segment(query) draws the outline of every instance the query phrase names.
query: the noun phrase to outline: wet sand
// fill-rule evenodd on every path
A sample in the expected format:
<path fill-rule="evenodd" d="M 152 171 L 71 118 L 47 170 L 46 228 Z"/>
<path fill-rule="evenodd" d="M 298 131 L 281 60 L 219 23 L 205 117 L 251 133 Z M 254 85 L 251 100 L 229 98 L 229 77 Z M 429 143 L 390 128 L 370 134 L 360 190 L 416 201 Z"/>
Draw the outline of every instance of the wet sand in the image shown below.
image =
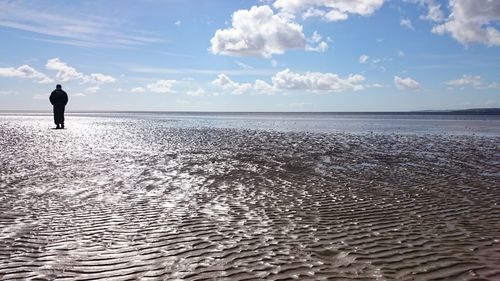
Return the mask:
<path fill-rule="evenodd" d="M 500 136 L 369 134 L 285 132 L 216 128 L 177 128 L 170 120 L 74 117 L 64 130 L 50 130 L 50 118 L 16 118 L 11 116 L 0 119 L 0 280 L 250 280 L 500 280 Z"/>

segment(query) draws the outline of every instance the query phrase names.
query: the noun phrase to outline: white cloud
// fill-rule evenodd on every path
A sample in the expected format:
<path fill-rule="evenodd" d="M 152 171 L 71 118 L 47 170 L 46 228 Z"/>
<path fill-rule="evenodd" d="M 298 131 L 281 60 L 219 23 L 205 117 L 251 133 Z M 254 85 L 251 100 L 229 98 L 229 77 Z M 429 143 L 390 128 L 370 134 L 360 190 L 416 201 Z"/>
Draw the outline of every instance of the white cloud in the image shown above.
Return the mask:
<path fill-rule="evenodd" d="M 259 93 L 274 94 L 276 90 L 273 86 L 262 80 L 257 79 L 254 84 L 253 87 L 254 90 Z"/>
<path fill-rule="evenodd" d="M 93 73 L 85 77 L 86 80 L 96 84 L 108 83 L 112 83 L 116 82 L 116 79 L 110 76 L 98 73 Z"/>
<path fill-rule="evenodd" d="M 420 84 L 416 81 L 410 77 L 404 78 L 397 76 L 394 77 L 394 82 L 397 88 L 401 90 L 419 90 L 420 88 Z"/>
<path fill-rule="evenodd" d="M 274 87 L 278 89 L 296 90 L 319 91 L 323 91 L 340 92 L 350 90 L 360 90 L 365 87 L 361 84 L 365 79 L 363 76 L 358 74 L 352 75 L 344 79 L 340 78 L 337 74 L 331 73 L 309 72 L 302 74 L 293 72 L 287 69 L 277 73 L 272 79 Z"/>
<path fill-rule="evenodd" d="M 69 66 L 58 58 L 52 58 L 54 59 L 49 59 L 46 65 L 46 69 L 58 71 L 56 75 L 57 79 L 63 82 L 74 80 L 84 79 L 85 76 L 74 68 Z"/>
<path fill-rule="evenodd" d="M 359 63 L 362 63 L 363 64 L 368 62 L 369 58 L 370 57 L 364 54 L 360 56 L 359 59 Z"/>
<path fill-rule="evenodd" d="M 96 93 L 99 89 L 100 91 L 100 87 L 98 86 L 92 86 L 87 88 L 86 87 L 85 91 L 91 93 Z"/>
<path fill-rule="evenodd" d="M 248 10 L 240 10 L 235 12 L 232 16 L 232 25 L 230 28 L 217 30 L 214 36 L 211 40 L 211 50 L 213 54 L 221 54 L 235 56 L 257 56 L 269 58 L 274 54 L 283 54 L 286 50 L 293 49 L 304 49 L 306 45 L 306 40 L 302 30 L 302 26 L 296 23 L 291 22 L 288 17 L 280 14 L 274 14 L 273 10 L 268 6 L 255 6 Z"/>
<path fill-rule="evenodd" d="M 445 22 L 434 27 L 431 31 L 437 34 L 444 34 L 449 33 L 452 37 L 463 45 L 467 45 L 471 43 L 481 43 L 490 46 L 500 46 L 500 33 L 497 27 L 500 20 L 500 1 L 496 0 L 450 0 L 450 5 L 451 13 L 449 17 Z"/>
<path fill-rule="evenodd" d="M 322 36 L 316 31 L 314 31 L 312 36 L 308 39 L 309 42 L 316 43 L 320 42 L 322 40 Z"/>
<path fill-rule="evenodd" d="M 239 83 L 232 80 L 225 74 L 219 74 L 216 80 L 212 81 L 212 85 L 217 86 L 230 93 L 236 95 L 238 95 L 250 92 L 257 94 L 263 93 L 268 94 L 274 94 L 277 89 L 273 86 L 262 80 L 257 79 L 253 84 L 249 83 Z"/>
<path fill-rule="evenodd" d="M 327 43 L 323 41 L 316 45 L 317 46 L 306 45 L 305 51 L 319 52 L 323 52 L 327 51 L 329 47 Z"/>
<path fill-rule="evenodd" d="M 414 4 L 418 4 L 423 7 L 427 7 L 427 14 L 425 15 L 421 15 L 419 19 L 437 22 L 442 21 L 444 20 L 444 16 L 442 11 L 441 8 L 441 4 L 435 2 L 435 0 L 403 0 L 403 2 L 413 3 Z"/>
<path fill-rule="evenodd" d="M 408 29 L 413 30 L 414 30 L 414 28 L 410 19 L 409 18 L 405 18 L 400 20 L 400 26 L 401 26 Z"/>
<path fill-rule="evenodd" d="M 28 65 L 22 65 L 16 68 L 12 67 L 2 68 L 0 68 L 0 77 L 12 77 L 25 78 L 37 80 L 38 83 L 53 83 L 53 80 L 48 77 L 44 74 L 38 71 L 32 67 Z"/>
<path fill-rule="evenodd" d="M 75 68 L 70 66 L 66 63 L 62 61 L 58 58 L 48 59 L 46 66 L 47 69 L 57 71 L 56 78 L 62 82 L 66 82 L 75 80 L 79 80 L 83 82 L 89 82 L 94 84 L 111 83 L 116 82 L 116 79 L 110 76 L 98 73 L 93 73 L 89 75 L 86 75 L 82 73 L 77 71 Z"/>
<path fill-rule="evenodd" d="M 135 87 L 131 89 L 130 88 L 130 92 L 135 93 L 143 93 L 147 90 L 145 88 L 141 87 Z"/>
<path fill-rule="evenodd" d="M 214 85 L 220 87 L 224 90 L 228 91 L 232 94 L 233 94 L 237 95 L 242 94 L 252 89 L 252 85 L 249 83 L 238 83 L 231 80 L 227 75 L 223 74 L 219 74 L 217 78 L 213 82 L 212 80 L 212 85 Z"/>
<path fill-rule="evenodd" d="M 306 45 L 305 50 L 308 51 L 321 52 L 325 52 L 329 48 L 328 44 L 324 41 L 322 41 L 322 36 L 316 31 L 314 31 L 312 36 L 306 40 L 310 43 Z"/>
<path fill-rule="evenodd" d="M 304 12 L 302 13 L 302 17 L 304 20 L 313 17 L 321 17 L 325 16 L 326 12 L 322 10 L 313 8 L 309 8 Z"/>
<path fill-rule="evenodd" d="M 182 22 L 180 20 L 176 20 L 178 21 L 174 22 L 174 25 L 179 26 L 180 26 Z"/>
<path fill-rule="evenodd" d="M 472 86 L 477 88 L 483 84 L 481 76 L 464 75 L 460 78 L 448 81 L 443 84 L 445 84 L 452 87 L 457 87 Z"/>
<path fill-rule="evenodd" d="M 397 53 L 398 57 L 405 57 L 405 53 L 403 51 L 399 50 L 398 51 L 398 55 Z"/>
<path fill-rule="evenodd" d="M 360 64 L 365 64 L 369 63 L 371 67 L 377 68 L 383 71 L 386 71 L 386 67 L 383 65 L 384 63 L 392 61 L 392 58 L 372 58 L 367 55 L 364 54 L 360 56 L 358 60 Z"/>
<path fill-rule="evenodd" d="M 326 14 L 322 17 L 326 20 L 331 22 L 336 21 L 346 20 L 348 17 L 348 13 L 346 13 L 336 10 L 330 10 L 329 12 L 325 13 Z"/>
<path fill-rule="evenodd" d="M 205 94 L 205 90 L 201 88 L 199 88 L 193 91 L 187 91 L 186 94 L 190 96 L 203 96 Z"/>
<path fill-rule="evenodd" d="M 372 14 L 383 5 L 384 0 L 276 0 L 273 5 L 277 8 L 282 10 L 283 12 L 293 14 L 301 13 L 303 18 L 316 17 L 320 17 L 328 21 L 333 21 L 344 20 L 348 18 L 349 14 L 355 14 L 365 16 Z"/>
<path fill-rule="evenodd" d="M 228 89 L 232 88 L 237 84 L 231 80 L 227 75 L 223 74 L 219 74 L 217 78 L 211 82 L 213 85 L 218 86 L 224 89 Z"/>
<path fill-rule="evenodd" d="M 444 84 L 448 86 L 453 89 L 453 88 L 457 88 L 464 89 L 467 87 L 472 87 L 476 89 L 499 89 L 500 87 L 500 83 L 496 82 L 492 82 L 484 81 L 482 77 L 478 75 L 469 75 L 464 74 L 462 77 L 444 82 Z"/>
<path fill-rule="evenodd" d="M 158 81 L 149 84 L 145 87 L 148 89 L 152 92 L 157 93 L 174 93 L 173 89 L 172 91 L 172 86 L 178 82 L 174 80 L 158 80 Z"/>
<path fill-rule="evenodd" d="M 436 3 L 432 0 L 426 0 L 424 4 L 427 4 L 428 11 L 427 15 L 419 17 L 421 18 L 421 19 L 438 22 L 444 20 L 444 16 L 440 4 Z"/>

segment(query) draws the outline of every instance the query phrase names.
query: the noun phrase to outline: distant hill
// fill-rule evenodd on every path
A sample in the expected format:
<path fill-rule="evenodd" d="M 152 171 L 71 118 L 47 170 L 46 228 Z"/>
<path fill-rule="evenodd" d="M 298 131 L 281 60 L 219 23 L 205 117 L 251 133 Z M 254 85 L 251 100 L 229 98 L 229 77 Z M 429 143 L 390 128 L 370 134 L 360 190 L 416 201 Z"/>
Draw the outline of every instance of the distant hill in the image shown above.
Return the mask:
<path fill-rule="evenodd" d="M 470 109 L 458 110 L 454 110 L 450 111 L 450 113 L 457 114 L 462 114 L 481 115 L 500 115 L 500 108 L 478 108 L 476 109 Z"/>
<path fill-rule="evenodd" d="M 473 109 L 451 110 L 428 110 L 414 111 L 409 113 L 422 114 L 436 114 L 441 115 L 439 114 L 448 115 L 500 115 L 500 108 L 477 108 Z"/>

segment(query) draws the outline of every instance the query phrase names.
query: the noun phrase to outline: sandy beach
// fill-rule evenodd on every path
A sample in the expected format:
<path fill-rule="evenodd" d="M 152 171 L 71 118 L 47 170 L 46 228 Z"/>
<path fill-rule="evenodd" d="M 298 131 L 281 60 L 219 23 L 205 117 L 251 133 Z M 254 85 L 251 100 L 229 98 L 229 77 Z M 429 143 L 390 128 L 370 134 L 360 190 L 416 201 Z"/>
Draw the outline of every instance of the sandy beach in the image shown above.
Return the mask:
<path fill-rule="evenodd" d="M 500 280 L 500 136 L 469 135 L 320 132 L 290 132 L 238 128 L 178 127 L 170 119 L 132 118 L 69 117 L 66 130 L 52 130 L 51 116 L 31 117 L 2 116 L 0 123 L 0 280 L 336 280 Z"/>

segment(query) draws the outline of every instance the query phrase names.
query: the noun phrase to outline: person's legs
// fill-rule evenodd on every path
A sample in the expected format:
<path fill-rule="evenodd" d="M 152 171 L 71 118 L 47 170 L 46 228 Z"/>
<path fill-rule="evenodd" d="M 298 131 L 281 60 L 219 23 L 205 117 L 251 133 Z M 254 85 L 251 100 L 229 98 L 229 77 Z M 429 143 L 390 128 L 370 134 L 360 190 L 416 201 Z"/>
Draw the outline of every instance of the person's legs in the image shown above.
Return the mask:
<path fill-rule="evenodd" d="M 55 122 L 57 126 L 56 128 L 60 128 L 59 125 L 62 128 L 64 128 L 64 113 L 65 107 L 63 106 L 55 106 L 54 109 L 54 116 Z"/>
<path fill-rule="evenodd" d="M 53 106 L 53 110 L 54 122 L 56 125 L 56 129 L 60 128 L 59 127 L 59 111 L 57 106 Z"/>
<path fill-rule="evenodd" d="M 61 129 L 64 129 L 64 118 L 65 106 L 61 106 L 60 113 L 60 119 Z"/>

